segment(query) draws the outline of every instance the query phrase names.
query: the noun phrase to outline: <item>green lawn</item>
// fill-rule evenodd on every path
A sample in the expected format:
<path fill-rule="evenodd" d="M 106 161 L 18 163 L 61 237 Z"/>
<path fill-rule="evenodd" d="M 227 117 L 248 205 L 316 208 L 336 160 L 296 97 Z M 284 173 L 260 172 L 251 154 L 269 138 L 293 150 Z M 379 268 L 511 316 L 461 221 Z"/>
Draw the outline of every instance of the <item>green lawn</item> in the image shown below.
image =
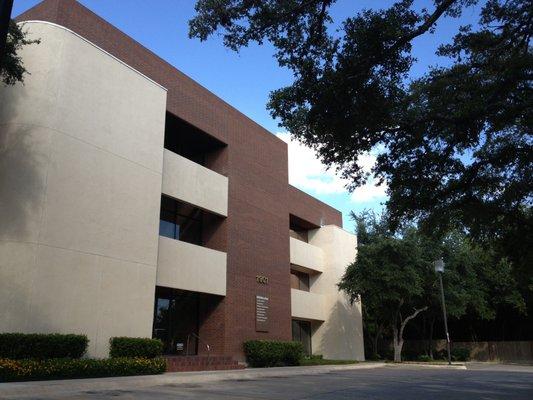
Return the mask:
<path fill-rule="evenodd" d="M 352 360 L 335 360 L 316 358 L 312 358 L 310 359 L 306 359 L 302 360 L 301 365 L 303 366 L 324 365 L 340 365 L 355 364 L 359 362 L 360 361 Z"/>

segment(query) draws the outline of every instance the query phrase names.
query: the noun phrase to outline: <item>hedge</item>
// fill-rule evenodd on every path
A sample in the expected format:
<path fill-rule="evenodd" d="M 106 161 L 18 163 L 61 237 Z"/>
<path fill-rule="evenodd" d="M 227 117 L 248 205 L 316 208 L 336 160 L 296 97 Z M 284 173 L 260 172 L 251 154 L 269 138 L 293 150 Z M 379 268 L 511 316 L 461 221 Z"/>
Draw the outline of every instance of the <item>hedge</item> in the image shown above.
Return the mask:
<path fill-rule="evenodd" d="M 63 358 L 80 358 L 85 354 L 89 341 L 86 335 L 66 334 L 34 334 L 12 333 L 0 333 L 0 358 L 19 359 L 40 359 Z"/>
<path fill-rule="evenodd" d="M 451 357 L 453 361 L 469 361 L 470 359 L 470 350 L 466 348 L 453 348 L 451 351 Z"/>
<path fill-rule="evenodd" d="M 105 377 L 118 376 L 160 374 L 166 371 L 166 361 L 162 358 L 154 358 L 150 359 L 142 358 L 121 358 L 99 359 L 67 359 L 31 360 L 20 360 L 0 359 L 0 382 L 5 381 L 18 381 L 75 378 Z"/>
<path fill-rule="evenodd" d="M 121 357 L 131 357 L 152 358 L 161 356 L 163 349 L 163 342 L 157 339 L 140 338 L 122 337 L 112 337 L 110 340 L 110 357 L 114 358 Z"/>
<path fill-rule="evenodd" d="M 300 365 L 304 355 L 303 346 L 300 342 L 288 342 L 259 340 L 252 340 L 244 342 L 244 350 L 249 364 L 253 367 L 293 366 L 296 365 Z"/>

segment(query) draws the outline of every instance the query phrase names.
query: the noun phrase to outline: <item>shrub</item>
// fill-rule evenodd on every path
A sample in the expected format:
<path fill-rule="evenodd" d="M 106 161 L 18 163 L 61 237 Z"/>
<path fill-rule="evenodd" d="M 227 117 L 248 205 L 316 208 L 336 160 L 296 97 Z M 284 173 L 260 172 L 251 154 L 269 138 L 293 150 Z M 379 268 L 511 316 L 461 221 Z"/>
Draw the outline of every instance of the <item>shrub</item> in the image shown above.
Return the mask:
<path fill-rule="evenodd" d="M 447 360 L 447 351 L 446 349 L 442 349 L 434 352 L 434 359 L 437 360 Z"/>
<path fill-rule="evenodd" d="M 402 353 L 402 360 L 405 361 L 415 361 L 419 360 L 419 357 L 426 354 L 418 350 L 406 348 L 404 346 Z"/>
<path fill-rule="evenodd" d="M 429 362 L 433 361 L 433 358 L 426 354 L 423 354 L 419 356 L 417 360 L 421 362 Z"/>
<path fill-rule="evenodd" d="M 152 358 L 161 356 L 163 349 L 163 343 L 157 339 L 141 338 L 119 337 L 114 337 L 110 339 L 110 357 L 114 358 L 121 357 L 131 357 Z"/>
<path fill-rule="evenodd" d="M 19 359 L 39 359 L 62 358 L 81 358 L 86 352 L 89 340 L 86 335 L 66 334 L 34 334 L 12 333 L 0 333 L 0 358 Z"/>
<path fill-rule="evenodd" d="M 244 343 L 244 350 L 249 364 L 253 367 L 293 366 L 294 365 L 300 365 L 303 357 L 303 345 L 299 342 L 288 342 L 259 340 L 252 340 Z"/>
<path fill-rule="evenodd" d="M 451 350 L 451 357 L 453 361 L 469 361 L 470 359 L 470 350 L 466 348 L 455 348 Z"/>
<path fill-rule="evenodd" d="M 123 358 L 101 359 L 67 359 L 31 360 L 20 360 L 0 359 L 0 381 L 17 381 L 74 378 L 104 377 L 117 376 L 138 375 L 159 374 L 165 372 L 166 368 L 166 361 L 161 358 L 154 358 L 150 359 L 142 358 Z"/>

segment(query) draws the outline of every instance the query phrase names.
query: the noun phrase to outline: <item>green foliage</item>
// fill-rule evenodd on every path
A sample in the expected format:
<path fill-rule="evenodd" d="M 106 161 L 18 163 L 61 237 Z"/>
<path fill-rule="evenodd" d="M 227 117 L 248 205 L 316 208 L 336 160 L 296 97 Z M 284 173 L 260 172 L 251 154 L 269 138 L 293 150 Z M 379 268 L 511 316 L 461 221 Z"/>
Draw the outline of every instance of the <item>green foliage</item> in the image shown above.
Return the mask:
<path fill-rule="evenodd" d="M 475 29 L 469 26 L 460 28 L 451 43 L 436 47 L 436 53 L 444 59 L 445 67 L 430 68 L 424 75 L 412 80 L 408 78 L 413 65 L 412 44 L 420 36 L 432 34 L 443 17 L 456 18 L 479 0 L 430 0 L 421 11 L 412 0 L 399 0 L 384 10 L 366 10 L 335 23 L 329 12 L 334 0 L 272 0 L 256 1 L 234 0 L 197 0 L 196 15 L 190 22 L 190 36 L 203 40 L 220 31 L 227 47 L 236 50 L 251 43 L 269 41 L 275 48 L 278 64 L 293 71 L 293 84 L 273 91 L 268 106 L 272 113 L 293 136 L 316 150 L 326 165 L 335 166 L 351 183 L 351 189 L 367 182 L 368 175 L 359 159 L 370 150 L 380 153 L 372 173 L 377 180 L 387 182 L 390 199 L 387 206 L 394 229 L 406 221 L 419 220 L 424 232 L 442 236 L 451 228 L 457 228 L 500 254 L 512 264 L 523 291 L 533 296 L 533 278 L 531 266 L 533 262 L 533 224 L 531 207 L 533 196 L 533 143 L 531 137 L 533 98 L 531 89 L 533 10 L 528 0 L 489 0 L 480 5 L 479 23 Z"/>
<path fill-rule="evenodd" d="M 357 259 L 348 266 L 339 284 L 339 289 L 348 294 L 352 302 L 363 300 L 363 313 L 366 318 L 370 316 L 370 326 L 385 327 L 393 334 L 394 345 L 396 352 L 395 361 L 400 361 L 405 326 L 421 312 L 425 311 L 429 307 L 425 287 L 425 280 L 428 272 L 431 268 L 434 252 L 425 253 L 420 245 L 416 231 L 412 229 L 407 230 L 402 237 L 394 236 L 385 229 L 385 219 L 378 220 L 375 215 L 363 214 L 356 218 L 358 233 L 364 230 L 364 241 L 359 245 Z"/>
<path fill-rule="evenodd" d="M 470 360 L 470 350 L 465 348 L 453 348 L 451 351 L 451 357 L 453 361 L 460 361 L 464 362 Z"/>
<path fill-rule="evenodd" d="M 431 267 L 430 263 L 431 255 L 426 255 L 413 234 L 403 237 L 395 236 L 385 228 L 386 218 L 379 219 L 376 215 L 364 212 L 360 215 L 352 215 L 356 221 L 358 237 L 364 230 L 363 240 L 359 244 L 357 260 L 348 267 L 338 287 L 348 294 L 352 302 L 358 301 L 361 296 L 364 300 L 363 304 L 369 314 L 373 315 L 382 320 L 388 320 L 399 307 L 406 311 L 412 307 L 424 305 L 424 280 L 425 274 Z"/>
<path fill-rule="evenodd" d="M 24 78 L 24 75 L 29 73 L 24 67 L 22 59 L 17 53 L 24 45 L 36 44 L 40 43 L 40 40 L 31 40 L 27 38 L 27 33 L 13 20 L 11 20 L 8 32 L 5 53 L 0 64 L 0 80 L 7 85 L 13 85 L 17 82 L 23 82 Z"/>
<path fill-rule="evenodd" d="M 398 335 L 401 328 L 401 322 L 416 309 L 427 307 L 426 315 L 428 319 L 433 321 L 442 317 L 440 294 L 437 277 L 433 267 L 433 261 L 443 255 L 446 266 L 443 278 L 448 316 L 460 319 L 467 314 L 477 316 L 483 319 L 494 319 L 498 311 L 504 309 L 512 309 L 519 313 L 525 313 L 526 306 L 508 262 L 491 249 L 486 249 L 473 243 L 465 234 L 457 232 L 449 233 L 441 243 L 426 236 L 415 227 L 409 227 L 403 230 L 400 235 L 393 235 L 387 228 L 387 216 L 380 217 L 364 211 L 361 215 L 352 215 L 356 222 L 358 236 L 363 239 L 359 242 L 358 256 L 356 261 L 348 267 L 338 287 L 350 295 L 351 301 L 357 301 L 362 296 L 364 322 L 367 336 L 378 333 L 378 328 L 383 327 L 394 335 Z M 373 357 L 377 356 L 377 350 L 373 348 Z M 398 342 L 402 336 L 397 336 Z"/>
<path fill-rule="evenodd" d="M 303 345 L 299 342 L 286 342 L 266 340 L 251 340 L 244 343 L 244 350 L 248 363 L 253 367 L 295 366 L 300 364 L 303 358 Z"/>
<path fill-rule="evenodd" d="M 434 357 L 435 360 L 447 360 L 447 351 L 446 349 L 442 349 L 440 350 L 435 352 Z"/>
<path fill-rule="evenodd" d="M 300 365 L 304 366 L 325 365 L 342 365 L 355 364 L 359 362 L 355 360 L 337 360 L 318 358 L 311 357 L 309 358 L 305 358 L 302 360 Z"/>
<path fill-rule="evenodd" d="M 18 381 L 75 378 L 103 377 L 137 375 L 160 374 L 166 371 L 166 361 L 161 358 L 154 358 L 150 359 L 140 358 L 112 358 L 108 359 L 65 359 L 31 360 L 26 359 L 22 360 L 0 359 L 0 382 L 5 381 Z"/>
<path fill-rule="evenodd" d="M 34 334 L 12 333 L 0 333 L 0 358 L 19 359 L 39 359 L 62 358 L 81 358 L 86 352 L 89 340 L 86 335 L 66 334 Z"/>
<path fill-rule="evenodd" d="M 142 338 L 120 337 L 112 337 L 110 340 L 110 357 L 115 358 L 124 357 L 139 358 L 153 358 L 161 356 L 163 349 L 163 343 L 158 339 Z"/>
<path fill-rule="evenodd" d="M 419 356 L 418 357 L 417 361 L 424 362 L 429 362 L 433 361 L 433 357 L 432 359 L 429 355 L 424 354 Z"/>

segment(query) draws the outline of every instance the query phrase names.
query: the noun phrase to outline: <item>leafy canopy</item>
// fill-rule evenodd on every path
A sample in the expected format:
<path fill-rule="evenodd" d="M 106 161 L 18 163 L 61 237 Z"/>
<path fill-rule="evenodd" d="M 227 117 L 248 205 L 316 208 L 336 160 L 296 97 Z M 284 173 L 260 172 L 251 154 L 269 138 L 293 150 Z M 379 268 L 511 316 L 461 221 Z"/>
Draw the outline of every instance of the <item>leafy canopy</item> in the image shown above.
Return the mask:
<path fill-rule="evenodd" d="M 414 38 L 432 33 L 440 19 L 459 17 L 464 9 L 476 4 L 479 0 L 432 0 L 425 11 L 414 9 L 412 0 L 402 0 L 383 10 L 367 10 L 344 20 L 337 31 L 332 31 L 332 20 L 329 11 L 335 0 L 198 0 L 196 6 L 197 15 L 190 21 L 190 36 L 205 40 L 214 32 L 221 32 L 226 46 L 234 51 L 253 42 L 270 41 L 274 46 L 279 64 L 292 70 L 294 77 L 292 84 L 272 92 L 268 106 L 272 114 L 295 137 L 316 150 L 326 165 L 336 167 L 350 182 L 351 190 L 368 179 L 357 158 L 368 151 L 378 149 L 382 151 L 372 172 L 379 180 L 388 182 L 390 199 L 387 205 L 393 226 L 414 219 L 420 220 L 426 232 L 446 233 L 451 226 L 466 230 L 476 239 L 500 238 L 507 244 L 512 237 L 520 240 L 515 249 L 506 252 L 522 262 L 531 261 L 532 220 L 531 211 L 533 181 L 531 128 L 533 108 L 531 90 L 533 67 L 531 36 L 533 29 L 533 8 L 528 0 L 487 0 L 482 4 L 478 27 L 462 26 L 451 43 L 440 45 L 436 53 L 449 60 L 448 66 L 431 68 L 423 77 L 413 80 L 408 77 L 413 64 L 412 45 Z"/>

